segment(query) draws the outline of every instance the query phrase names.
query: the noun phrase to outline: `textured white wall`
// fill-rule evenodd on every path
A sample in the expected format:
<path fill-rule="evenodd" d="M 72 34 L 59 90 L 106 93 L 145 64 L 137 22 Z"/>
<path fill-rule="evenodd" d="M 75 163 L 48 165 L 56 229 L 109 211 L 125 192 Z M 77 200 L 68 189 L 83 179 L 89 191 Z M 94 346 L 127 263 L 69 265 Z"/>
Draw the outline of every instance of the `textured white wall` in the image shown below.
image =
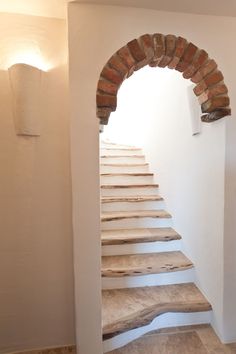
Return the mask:
<path fill-rule="evenodd" d="M 0 103 L 1 109 L 0 132 L 0 265 L 0 353 L 36 348 L 63 345 L 74 343 L 74 327 L 72 237 L 71 214 L 71 184 L 70 169 L 68 95 L 66 26 L 65 21 L 18 15 L 0 14 Z M 30 64 L 35 65 L 30 59 L 35 58 L 35 53 L 39 63 L 50 62 L 50 70 L 42 75 L 42 103 L 40 108 L 42 129 L 41 136 L 37 138 L 16 136 L 12 113 L 10 88 L 7 67 L 19 58 L 27 58 Z"/>

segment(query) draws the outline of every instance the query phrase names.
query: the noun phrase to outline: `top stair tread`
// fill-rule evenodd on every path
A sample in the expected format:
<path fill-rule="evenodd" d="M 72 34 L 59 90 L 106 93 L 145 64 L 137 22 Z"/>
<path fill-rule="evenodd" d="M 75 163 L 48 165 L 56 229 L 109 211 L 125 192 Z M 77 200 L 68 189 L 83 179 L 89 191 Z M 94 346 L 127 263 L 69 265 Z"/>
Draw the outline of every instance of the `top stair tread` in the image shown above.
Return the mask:
<path fill-rule="evenodd" d="M 105 154 L 107 155 L 102 155 L 99 157 L 104 158 L 143 158 L 141 159 L 145 158 L 145 155 L 138 154 L 136 155 L 137 154 L 125 155 L 119 155 Z"/>
<path fill-rule="evenodd" d="M 100 148 L 103 149 L 108 148 L 106 147 L 113 149 L 115 148 L 120 149 L 120 148 L 125 149 L 130 149 L 141 150 L 141 148 L 131 145 L 119 144 L 107 141 L 102 141 L 101 144 Z"/>
<path fill-rule="evenodd" d="M 100 166 L 115 167 L 142 167 L 150 165 L 147 163 L 103 163 L 103 161 L 100 165 Z"/>
<path fill-rule="evenodd" d="M 102 277 L 118 277 L 135 276 L 151 274 L 156 274 L 186 270 L 194 267 L 192 263 L 181 251 L 172 251 L 170 252 L 151 253 L 135 254 L 124 255 L 106 256 L 102 256 Z"/>
<path fill-rule="evenodd" d="M 167 241 L 178 240 L 182 238 L 174 229 L 170 228 L 166 228 L 149 228 L 127 229 L 103 230 L 101 233 L 102 245 L 108 245 L 129 244 L 147 242 L 163 241 Z"/>
<path fill-rule="evenodd" d="M 103 334 L 111 337 L 128 330 L 149 324 L 156 316 L 168 312 L 194 312 L 207 311 L 211 310 L 211 305 L 196 286 L 194 283 L 186 283 L 184 284 L 180 284 L 148 287 L 119 289 L 103 290 L 102 294 L 103 308 Z"/>

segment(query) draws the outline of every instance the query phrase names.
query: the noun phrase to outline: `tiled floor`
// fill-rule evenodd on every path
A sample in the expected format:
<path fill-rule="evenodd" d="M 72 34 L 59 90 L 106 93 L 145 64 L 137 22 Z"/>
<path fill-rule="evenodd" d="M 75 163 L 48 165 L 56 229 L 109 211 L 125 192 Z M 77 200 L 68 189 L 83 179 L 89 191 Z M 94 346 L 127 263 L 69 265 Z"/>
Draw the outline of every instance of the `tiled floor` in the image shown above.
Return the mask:
<path fill-rule="evenodd" d="M 111 352 L 108 354 L 232 354 L 236 353 L 236 345 L 222 345 L 215 333 L 209 325 L 201 325 L 199 326 L 194 326 L 175 328 L 163 330 L 145 336 L 135 341 L 124 347 Z"/>

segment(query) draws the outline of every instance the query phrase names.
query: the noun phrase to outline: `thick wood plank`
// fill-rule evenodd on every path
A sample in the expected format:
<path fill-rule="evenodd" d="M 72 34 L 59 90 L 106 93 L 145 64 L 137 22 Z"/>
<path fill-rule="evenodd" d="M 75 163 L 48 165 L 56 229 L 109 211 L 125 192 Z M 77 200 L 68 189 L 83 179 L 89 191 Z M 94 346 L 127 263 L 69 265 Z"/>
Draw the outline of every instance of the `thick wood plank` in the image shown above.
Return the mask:
<path fill-rule="evenodd" d="M 153 184 L 111 184 L 101 185 L 101 189 L 121 189 L 128 188 L 126 189 L 141 188 L 157 188 L 160 186 L 157 184 L 151 183 Z"/>
<path fill-rule="evenodd" d="M 139 163 L 141 164 L 135 163 L 101 163 L 100 166 L 113 167 L 140 167 L 148 166 L 150 164 L 146 163 Z"/>
<path fill-rule="evenodd" d="M 140 177 L 138 176 L 143 177 L 141 176 L 145 177 L 149 177 L 149 176 L 151 177 L 155 174 L 146 172 L 136 173 L 131 173 L 133 172 L 128 173 L 124 173 L 120 172 L 121 173 L 101 173 L 101 176 L 104 177 L 110 177 L 125 176 L 130 177 L 128 176 L 133 177 L 131 176 Z"/>
<path fill-rule="evenodd" d="M 161 196 L 157 195 L 136 195 L 132 196 L 105 196 L 101 198 L 101 202 L 104 203 L 123 202 L 139 202 L 156 201 L 162 201 L 163 199 Z"/>
<path fill-rule="evenodd" d="M 171 218 L 170 214 L 164 210 L 139 210 L 135 211 L 116 211 L 102 212 L 101 217 L 101 221 L 104 222 L 120 220 L 126 219 L 145 218 Z"/>
<path fill-rule="evenodd" d="M 168 312 L 194 312 L 207 311 L 211 310 L 211 306 L 209 303 L 198 289 L 193 283 L 189 283 L 185 284 L 169 285 L 162 286 L 135 288 L 121 289 L 103 290 L 102 294 L 103 304 L 103 334 L 106 335 L 113 336 L 131 329 L 149 324 L 156 316 Z"/>
<path fill-rule="evenodd" d="M 110 245 L 131 244 L 146 242 L 165 241 L 178 240 L 182 238 L 174 229 L 170 228 L 141 228 L 139 229 L 125 229 L 107 230 L 103 230 L 101 235 L 102 245 Z"/>
<path fill-rule="evenodd" d="M 120 255 L 110 256 L 102 256 L 102 277 L 118 277 L 137 276 L 151 274 L 155 274 L 171 272 L 182 271 L 188 269 L 193 268 L 193 264 L 182 252 L 178 251 L 172 252 L 151 253 L 141 254 Z"/>
<path fill-rule="evenodd" d="M 146 156 L 142 155 L 101 155 L 100 157 L 104 159 L 105 158 L 143 158 Z"/>

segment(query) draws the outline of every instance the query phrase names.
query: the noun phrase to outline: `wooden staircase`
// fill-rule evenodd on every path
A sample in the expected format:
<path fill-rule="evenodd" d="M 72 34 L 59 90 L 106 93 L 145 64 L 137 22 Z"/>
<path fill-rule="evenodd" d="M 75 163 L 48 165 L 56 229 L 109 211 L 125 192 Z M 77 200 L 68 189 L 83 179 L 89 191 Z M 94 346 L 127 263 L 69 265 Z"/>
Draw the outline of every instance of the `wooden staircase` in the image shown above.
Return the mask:
<path fill-rule="evenodd" d="M 102 231 L 101 238 L 103 255 L 101 272 L 103 287 L 102 297 L 103 301 L 103 325 L 104 353 L 123 346 L 146 333 L 159 328 L 202 323 L 209 323 L 211 306 L 201 292 L 194 283 L 194 265 L 181 251 L 181 237 L 172 227 L 172 217 L 165 209 L 165 203 L 163 197 L 158 194 L 159 185 L 153 181 L 153 173 L 149 172 L 147 163 L 141 149 L 134 147 L 109 143 L 101 143 L 101 219 Z"/>

